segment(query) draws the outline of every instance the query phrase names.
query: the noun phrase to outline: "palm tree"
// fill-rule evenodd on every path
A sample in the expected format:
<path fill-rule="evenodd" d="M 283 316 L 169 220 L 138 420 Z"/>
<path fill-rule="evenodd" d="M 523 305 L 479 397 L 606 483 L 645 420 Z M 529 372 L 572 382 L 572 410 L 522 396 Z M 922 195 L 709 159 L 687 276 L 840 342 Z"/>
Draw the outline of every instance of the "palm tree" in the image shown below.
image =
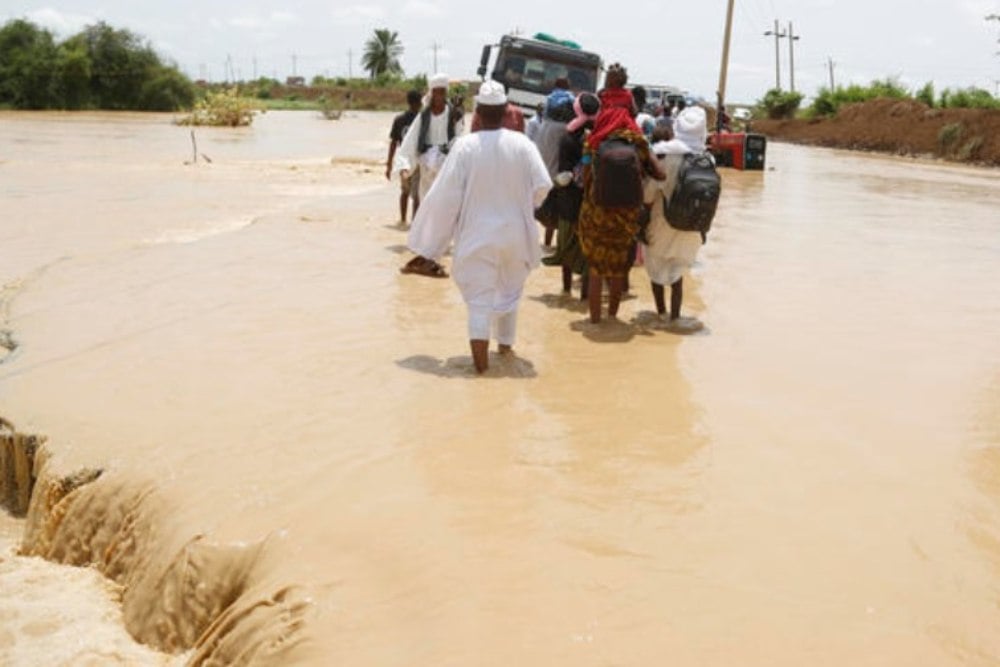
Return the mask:
<path fill-rule="evenodd" d="M 374 35 L 367 40 L 362 60 L 363 68 L 368 71 L 372 79 L 383 73 L 402 74 L 402 68 L 399 62 L 399 57 L 403 54 L 404 46 L 398 41 L 398 32 L 383 28 L 374 30 Z"/>

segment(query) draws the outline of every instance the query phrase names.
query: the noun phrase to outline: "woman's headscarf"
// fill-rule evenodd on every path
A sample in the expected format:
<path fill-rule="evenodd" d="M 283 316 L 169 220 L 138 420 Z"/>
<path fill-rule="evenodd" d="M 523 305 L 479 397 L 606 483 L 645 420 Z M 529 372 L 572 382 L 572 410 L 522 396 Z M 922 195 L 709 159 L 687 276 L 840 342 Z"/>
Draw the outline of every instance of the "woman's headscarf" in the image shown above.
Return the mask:
<path fill-rule="evenodd" d="M 606 88 L 598 93 L 601 104 L 601 109 L 595 121 L 594 128 L 588 139 L 588 145 L 595 150 L 607 136 L 616 131 L 626 129 L 641 134 L 641 130 L 634 121 L 635 105 L 631 92 L 621 87 Z"/>

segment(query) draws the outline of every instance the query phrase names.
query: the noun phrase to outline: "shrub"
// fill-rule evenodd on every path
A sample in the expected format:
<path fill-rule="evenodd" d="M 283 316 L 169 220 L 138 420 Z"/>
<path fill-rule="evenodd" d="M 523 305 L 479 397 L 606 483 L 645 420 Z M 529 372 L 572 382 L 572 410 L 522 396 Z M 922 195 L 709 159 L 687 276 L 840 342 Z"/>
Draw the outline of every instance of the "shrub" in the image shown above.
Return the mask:
<path fill-rule="evenodd" d="M 777 89 L 771 89 L 765 95 L 763 99 L 758 103 L 765 111 L 768 118 L 773 119 L 785 119 L 794 117 L 803 98 L 803 94 L 796 92 L 788 92 Z"/>
<path fill-rule="evenodd" d="M 943 150 L 947 151 L 955 145 L 961 137 L 964 131 L 964 126 L 960 123 L 951 123 L 943 126 L 940 130 L 938 136 L 939 143 Z"/>
<path fill-rule="evenodd" d="M 915 98 L 919 101 L 922 102 L 932 109 L 935 105 L 935 94 L 933 82 L 928 82 L 915 94 Z"/>
<path fill-rule="evenodd" d="M 844 87 L 839 86 L 833 90 L 823 88 L 814 100 L 808 111 L 811 116 L 833 116 L 839 111 L 840 107 L 846 104 L 865 102 L 878 98 L 907 99 L 911 98 L 908 91 L 904 88 L 893 78 L 888 78 L 884 80 L 876 80 L 867 86 L 862 86 L 854 84 Z"/>
<path fill-rule="evenodd" d="M 191 114 L 179 120 L 177 124 L 186 125 L 228 126 L 233 127 L 251 125 L 253 117 L 253 109 L 250 100 L 240 96 L 236 87 L 227 90 L 217 91 L 209 91 L 204 99 L 198 102 Z"/>
<path fill-rule="evenodd" d="M 967 161 L 976 157 L 979 151 L 982 147 L 984 143 L 983 137 L 979 136 L 973 137 L 960 148 L 956 155 L 957 158 L 962 161 Z"/>
<path fill-rule="evenodd" d="M 1000 109 L 1000 100 L 994 97 L 988 91 L 973 87 L 954 91 L 947 89 L 941 92 L 940 106 L 944 108 Z"/>

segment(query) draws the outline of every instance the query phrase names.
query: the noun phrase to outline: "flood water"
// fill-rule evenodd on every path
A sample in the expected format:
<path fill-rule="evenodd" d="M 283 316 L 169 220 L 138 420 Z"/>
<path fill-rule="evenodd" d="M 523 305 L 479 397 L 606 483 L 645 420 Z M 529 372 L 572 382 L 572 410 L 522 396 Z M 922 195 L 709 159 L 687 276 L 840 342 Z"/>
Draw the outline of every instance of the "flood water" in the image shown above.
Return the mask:
<path fill-rule="evenodd" d="M 212 160 L 192 164 L 191 133 L 162 115 L 0 113 L 0 327 L 17 346 L 0 364 L 0 415 L 23 431 L 48 435 L 52 470 L 103 469 L 54 528 L 49 557 L 68 563 L 98 562 L 125 585 L 80 581 L 80 570 L 12 554 L 22 521 L 0 529 L 0 664 L 85 664 L 103 646 L 99 664 L 172 664 L 172 658 L 110 636 L 120 627 L 167 653 L 183 654 L 195 641 L 223 664 L 465 665 L 976 666 L 1000 662 L 1000 171 L 771 144 L 766 173 L 724 171 L 724 200 L 685 292 L 685 312 L 705 322 L 705 331 L 684 338 L 656 328 L 643 268 L 632 272 L 634 298 L 622 303 L 621 322 L 590 327 L 580 302 L 560 295 L 557 269 L 534 272 L 522 305 L 515 361 L 496 360 L 487 377 L 472 376 L 463 304 L 452 282 L 400 275 L 406 235 L 396 227 L 396 188 L 382 174 L 391 114 L 355 113 L 333 122 L 305 112 L 271 112 L 246 129 L 197 129 L 198 150 Z M 91 554 L 88 540 L 104 540 L 122 554 L 126 540 L 104 536 L 101 528 L 119 519 L 131 526 L 126 557 Z M 200 592 L 193 612 L 174 582 Z M 102 594 L 122 609 L 88 613 Z M 205 624 L 229 605 L 229 615 L 204 638 Z M 202 627 L 185 630 L 180 617 L 201 613 Z M 63 611 L 41 627 L 36 609 Z"/>

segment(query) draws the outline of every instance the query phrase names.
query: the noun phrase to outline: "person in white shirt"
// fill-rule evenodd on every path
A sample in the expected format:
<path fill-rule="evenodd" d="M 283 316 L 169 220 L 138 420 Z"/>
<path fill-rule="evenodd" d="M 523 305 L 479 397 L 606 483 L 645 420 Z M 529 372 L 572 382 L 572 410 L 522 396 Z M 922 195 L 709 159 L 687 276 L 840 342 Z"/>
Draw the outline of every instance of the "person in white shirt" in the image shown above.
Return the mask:
<path fill-rule="evenodd" d="M 419 171 L 418 201 L 423 201 L 444 163 L 451 145 L 461 130 L 463 121 L 454 114 L 447 98 L 449 79 L 447 74 L 437 73 L 429 81 L 430 92 L 428 102 L 411 124 L 394 159 L 393 170 L 405 182 L 415 170 Z M 413 258 L 401 268 L 400 272 L 444 278 L 448 275 L 439 264 L 421 256 Z"/>
<path fill-rule="evenodd" d="M 683 298 L 683 276 L 693 265 L 704 241 L 700 232 L 679 230 L 670 226 L 666 219 L 662 202 L 664 197 L 669 197 L 674 190 L 683 156 L 688 153 L 704 153 L 706 149 L 707 127 L 705 110 L 694 105 L 679 112 L 675 122 L 675 136 L 672 140 L 655 142 L 651 148 L 667 178 L 662 181 L 648 180 L 645 187 L 644 200 L 650 211 L 650 221 L 645 233 L 644 264 L 650 279 L 657 312 L 662 317 L 667 317 L 665 286 L 670 285 L 671 292 L 668 328 L 679 333 L 689 333 L 702 329 L 701 323 L 693 318 L 681 317 L 680 311 Z"/>
<path fill-rule="evenodd" d="M 496 337 L 500 354 L 512 354 L 516 333 L 517 311 L 525 282 L 531 270 L 539 265 L 541 254 L 533 211 L 544 199 L 553 183 L 533 143 L 523 134 L 501 128 L 507 98 L 501 83 L 486 80 L 476 97 L 477 111 L 483 121 L 480 131 L 462 137 L 456 141 L 433 187 L 422 204 L 409 234 L 409 248 L 423 257 L 437 260 L 454 241 L 452 273 L 468 309 L 468 330 L 473 361 L 477 373 L 488 369 L 490 337 Z"/>
<path fill-rule="evenodd" d="M 420 169 L 420 199 L 424 197 L 430 189 L 437 174 L 443 164 L 450 146 L 456 135 L 460 133 L 460 121 L 456 121 L 452 116 L 447 97 L 449 80 L 447 75 L 438 73 L 429 80 L 430 92 L 429 101 L 411 124 L 394 158 L 393 171 L 406 178 L 416 169 Z"/>

